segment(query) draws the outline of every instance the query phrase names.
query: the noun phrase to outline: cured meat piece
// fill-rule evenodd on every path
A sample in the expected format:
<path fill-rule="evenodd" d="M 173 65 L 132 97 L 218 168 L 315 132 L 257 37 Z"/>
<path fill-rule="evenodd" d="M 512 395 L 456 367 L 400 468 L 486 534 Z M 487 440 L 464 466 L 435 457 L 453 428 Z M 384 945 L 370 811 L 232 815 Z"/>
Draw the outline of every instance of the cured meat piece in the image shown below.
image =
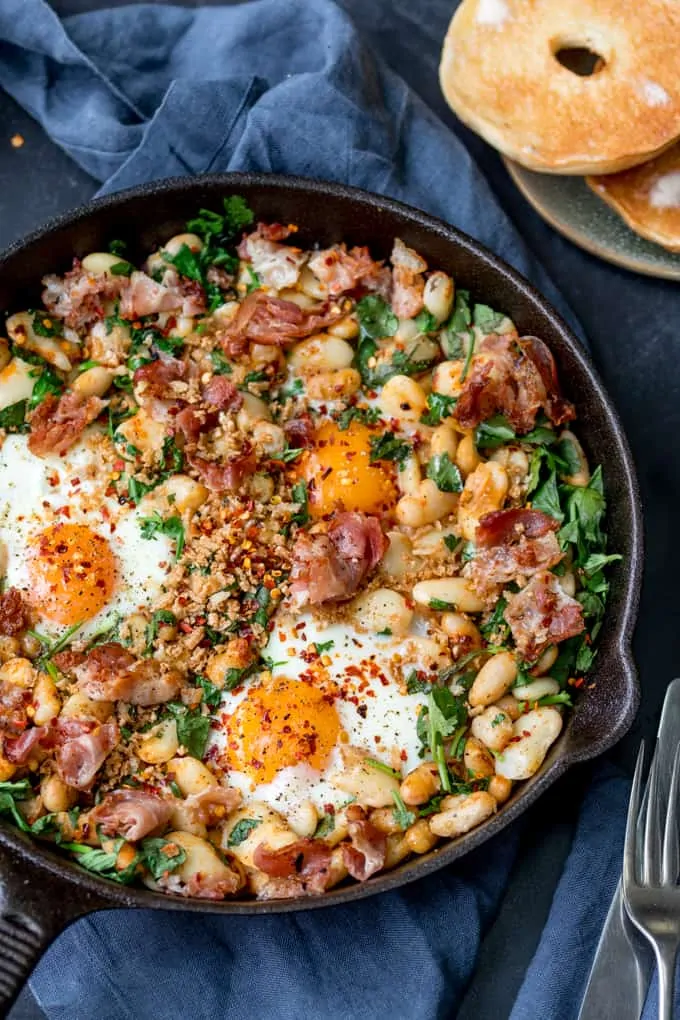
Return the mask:
<path fill-rule="evenodd" d="M 427 269 L 427 264 L 420 255 L 397 238 L 395 241 L 391 256 L 393 285 L 391 302 L 394 313 L 400 318 L 412 318 L 423 309 L 423 298 L 425 283 L 423 274 Z"/>
<path fill-rule="evenodd" d="M 68 391 L 59 398 L 50 393 L 28 416 L 31 432 L 28 441 L 28 447 L 36 456 L 43 457 L 53 453 L 63 456 L 77 440 L 89 424 L 95 420 L 106 406 L 106 402 L 95 396 L 84 397 L 75 392 Z"/>
<path fill-rule="evenodd" d="M 221 341 L 226 353 L 232 356 L 242 354 L 250 342 L 283 347 L 298 340 L 316 333 L 338 321 L 344 314 L 341 309 L 331 310 L 327 304 L 320 305 L 312 309 L 301 309 L 295 302 L 269 296 L 261 290 L 256 290 L 246 297 L 234 318 L 221 333 Z"/>
<path fill-rule="evenodd" d="M 103 831 L 105 835 L 112 836 L 119 835 L 133 842 L 159 830 L 168 822 L 172 812 L 172 805 L 168 799 L 144 790 L 120 789 L 110 793 L 89 813 L 89 820 Z"/>
<path fill-rule="evenodd" d="M 535 575 L 526 587 L 509 599 L 504 615 L 510 627 L 517 647 L 527 660 L 534 661 L 550 644 L 555 644 L 582 633 L 585 627 L 582 608 L 579 602 L 564 593 L 556 576 L 546 570 Z"/>
<path fill-rule="evenodd" d="M 508 509 L 487 514 L 482 517 L 476 531 L 476 555 L 465 567 L 463 572 L 482 597 L 496 594 L 498 586 L 514 581 L 523 584 L 529 576 L 558 564 L 564 555 L 555 533 L 560 526 L 556 520 L 540 511 L 528 509 Z"/>
<path fill-rule="evenodd" d="M 19 590 L 12 587 L 0 594 L 0 634 L 4 636 L 13 636 L 25 630 L 29 621 L 29 611 L 28 606 Z"/>
<path fill-rule="evenodd" d="M 74 673 L 79 683 L 79 688 L 91 699 L 97 701 L 112 701 L 121 700 L 130 704 L 148 707 L 166 703 L 179 693 L 182 680 L 181 674 L 173 668 L 164 669 L 161 663 L 154 659 L 136 660 L 127 650 L 117 643 L 106 643 L 93 649 L 82 663 L 74 668 Z"/>
<path fill-rule="evenodd" d="M 293 551 L 293 561 L 291 573 L 291 603 L 298 608 L 307 604 L 311 605 L 344 600 L 355 594 L 368 574 L 381 559 L 389 544 L 377 518 L 357 512 L 347 512 L 336 515 L 326 534 L 299 533 Z"/>

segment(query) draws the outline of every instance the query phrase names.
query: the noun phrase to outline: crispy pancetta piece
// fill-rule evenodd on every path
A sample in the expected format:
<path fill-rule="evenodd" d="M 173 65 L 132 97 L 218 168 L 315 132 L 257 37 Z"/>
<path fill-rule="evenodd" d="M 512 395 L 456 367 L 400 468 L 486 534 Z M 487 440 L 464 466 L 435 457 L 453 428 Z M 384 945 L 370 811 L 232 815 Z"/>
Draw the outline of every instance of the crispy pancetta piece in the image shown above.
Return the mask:
<path fill-rule="evenodd" d="M 11 587 L 0 595 L 0 635 L 11 637 L 25 630 L 29 622 L 29 608 L 22 594 L 18 589 Z"/>
<path fill-rule="evenodd" d="M 290 601 L 297 609 L 307 604 L 313 605 L 344 600 L 354 595 L 368 575 L 384 555 L 389 543 L 377 518 L 357 512 L 344 512 L 336 516 L 325 534 L 300 533 L 295 542 L 291 575 Z"/>
<path fill-rule="evenodd" d="M 182 680 L 181 674 L 173 668 L 165 668 L 155 659 L 136 660 L 127 649 L 116 643 L 106 643 L 92 649 L 82 663 L 74 668 L 74 673 L 79 683 L 80 690 L 94 701 L 124 701 L 130 704 L 148 707 L 166 703 L 179 693 Z"/>
<path fill-rule="evenodd" d="M 564 593 L 557 577 L 548 571 L 543 571 L 534 575 L 529 584 L 518 593 L 510 597 L 504 613 L 505 618 L 511 629 L 516 645 L 526 660 L 533 661 L 550 645 L 558 643 L 581 633 L 585 627 L 581 604 Z"/>
<path fill-rule="evenodd" d="M 311 309 L 301 309 L 295 302 L 269 296 L 261 290 L 255 290 L 244 300 L 234 318 L 221 333 L 220 338 L 223 348 L 228 355 L 235 356 L 242 354 L 250 343 L 283 347 L 325 329 L 343 317 L 343 311 L 339 309 L 332 310 L 326 303 Z"/>
<path fill-rule="evenodd" d="M 91 823 L 101 828 L 105 835 L 112 836 L 117 835 L 134 842 L 160 830 L 167 824 L 172 812 L 172 805 L 169 799 L 140 789 L 120 789 L 110 792 L 90 813 L 88 818 Z"/>
<path fill-rule="evenodd" d="M 50 393 L 28 416 L 31 432 L 27 442 L 31 452 L 40 458 L 51 454 L 64 455 L 79 438 L 87 426 L 95 420 L 106 406 L 106 402 L 95 396 L 83 397 L 78 392 L 68 391 L 59 398 Z"/>
<path fill-rule="evenodd" d="M 309 260 L 309 267 L 331 297 L 337 297 L 358 287 L 368 290 L 390 291 L 390 272 L 382 263 L 373 260 L 367 247 L 354 247 L 348 251 L 344 242 L 316 252 Z"/>
<path fill-rule="evenodd" d="M 514 581 L 522 585 L 527 578 L 539 571 L 548 569 L 562 560 L 563 554 L 555 533 L 560 524 L 553 518 L 540 511 L 522 508 L 498 511 L 487 514 L 482 517 L 476 531 L 476 555 L 462 570 L 482 597 L 496 594 L 498 586 Z"/>
<path fill-rule="evenodd" d="M 423 308 L 423 297 L 425 285 L 425 280 L 422 274 L 427 270 L 427 263 L 420 255 L 397 238 L 390 257 L 393 283 L 391 302 L 394 313 L 400 318 L 411 318 L 417 315 Z"/>

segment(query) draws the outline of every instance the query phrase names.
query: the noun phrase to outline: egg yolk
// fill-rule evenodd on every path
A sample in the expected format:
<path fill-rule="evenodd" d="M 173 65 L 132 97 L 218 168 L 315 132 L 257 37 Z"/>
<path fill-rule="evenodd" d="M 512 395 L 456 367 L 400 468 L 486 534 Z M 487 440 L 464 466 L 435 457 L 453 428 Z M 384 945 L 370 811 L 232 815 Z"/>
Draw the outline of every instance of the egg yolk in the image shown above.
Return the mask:
<path fill-rule="evenodd" d="M 334 422 L 326 421 L 317 429 L 313 447 L 304 454 L 299 463 L 299 471 L 307 483 L 310 513 L 317 518 L 328 516 L 337 510 L 354 511 L 376 514 L 390 513 L 398 498 L 393 467 L 385 462 L 371 463 L 371 439 L 376 433 L 362 423 L 352 422 L 346 430 L 340 430 Z"/>
<path fill-rule="evenodd" d="M 259 783 L 270 783 L 280 770 L 305 763 L 318 771 L 323 769 L 338 738 L 340 723 L 333 701 L 333 695 L 307 683 L 281 677 L 251 691 L 229 718 L 227 726 L 227 757 L 231 767 L 246 774 Z"/>
<path fill-rule="evenodd" d="M 84 524 L 58 523 L 45 529 L 31 541 L 28 566 L 31 588 L 28 598 L 40 615 L 57 623 L 68 625 L 91 619 L 106 606 L 113 594 L 116 576 L 116 565 L 114 555 L 107 541 Z"/>

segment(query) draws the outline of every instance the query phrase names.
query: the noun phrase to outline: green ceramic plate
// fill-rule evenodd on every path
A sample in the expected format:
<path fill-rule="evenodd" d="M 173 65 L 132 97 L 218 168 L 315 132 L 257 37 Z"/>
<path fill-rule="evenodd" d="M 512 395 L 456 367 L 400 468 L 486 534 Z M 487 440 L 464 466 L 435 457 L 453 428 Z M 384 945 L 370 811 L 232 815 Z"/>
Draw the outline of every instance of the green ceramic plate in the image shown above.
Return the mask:
<path fill-rule="evenodd" d="M 680 281 L 680 254 L 675 254 L 637 235 L 598 196 L 593 193 L 581 177 L 543 174 L 530 171 L 508 159 L 503 160 L 516 185 L 539 214 L 558 231 L 584 249 L 608 261 L 635 272 L 657 277 Z"/>

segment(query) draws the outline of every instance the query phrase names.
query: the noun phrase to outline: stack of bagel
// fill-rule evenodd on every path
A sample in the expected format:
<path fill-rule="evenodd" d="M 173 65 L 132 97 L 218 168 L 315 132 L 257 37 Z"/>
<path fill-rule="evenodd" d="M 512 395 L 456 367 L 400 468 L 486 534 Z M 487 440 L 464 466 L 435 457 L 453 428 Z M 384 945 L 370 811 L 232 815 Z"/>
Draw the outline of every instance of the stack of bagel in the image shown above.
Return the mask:
<path fill-rule="evenodd" d="M 680 0 L 463 0 L 452 19 L 444 44 L 439 76 L 446 100 L 461 120 L 507 157 L 532 170 L 553 174 L 584 175 L 591 189 L 618 212 L 634 231 L 673 251 L 680 251 Z"/>

